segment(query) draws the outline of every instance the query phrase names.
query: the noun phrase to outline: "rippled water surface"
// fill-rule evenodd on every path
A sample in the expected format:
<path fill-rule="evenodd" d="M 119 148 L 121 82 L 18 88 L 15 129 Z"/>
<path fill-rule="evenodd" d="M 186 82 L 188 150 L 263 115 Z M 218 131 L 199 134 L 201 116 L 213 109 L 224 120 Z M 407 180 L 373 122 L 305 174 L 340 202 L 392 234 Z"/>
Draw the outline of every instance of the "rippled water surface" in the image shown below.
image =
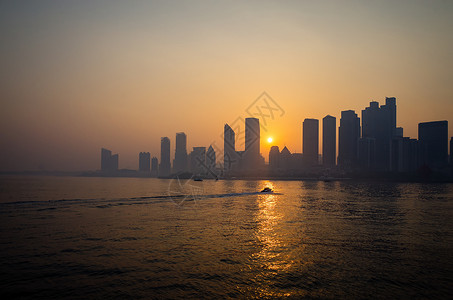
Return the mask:
<path fill-rule="evenodd" d="M 131 178 L 21 177 L 2 176 L 0 180 L 0 292 L 8 297 L 37 298 L 268 298 L 448 298 L 453 294 L 453 184 L 416 184 L 288 181 L 185 181 Z M 266 186 L 272 187 L 277 194 L 255 193 Z"/>

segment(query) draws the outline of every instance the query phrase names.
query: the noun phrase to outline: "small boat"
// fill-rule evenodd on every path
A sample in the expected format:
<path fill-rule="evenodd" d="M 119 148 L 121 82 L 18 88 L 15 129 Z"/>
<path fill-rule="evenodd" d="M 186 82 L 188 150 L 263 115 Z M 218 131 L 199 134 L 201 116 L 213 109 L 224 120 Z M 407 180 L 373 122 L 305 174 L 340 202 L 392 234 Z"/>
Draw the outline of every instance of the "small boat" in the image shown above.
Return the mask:
<path fill-rule="evenodd" d="M 203 181 L 203 179 L 199 177 L 195 177 L 194 179 L 193 177 L 193 181 Z"/>
<path fill-rule="evenodd" d="M 273 193 L 273 190 L 271 188 L 267 187 L 265 187 L 262 191 L 261 189 L 261 193 Z"/>

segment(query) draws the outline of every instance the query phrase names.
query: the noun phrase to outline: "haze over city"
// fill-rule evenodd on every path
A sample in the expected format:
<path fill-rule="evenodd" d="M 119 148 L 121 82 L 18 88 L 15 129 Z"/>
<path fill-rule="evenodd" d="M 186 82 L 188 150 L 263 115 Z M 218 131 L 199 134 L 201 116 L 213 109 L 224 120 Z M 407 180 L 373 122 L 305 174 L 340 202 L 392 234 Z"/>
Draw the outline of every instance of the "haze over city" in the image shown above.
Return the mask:
<path fill-rule="evenodd" d="M 403 127 L 405 136 L 416 138 L 418 122 L 449 120 L 449 133 L 453 132 L 452 80 L 453 76 L 453 35 L 453 3 L 446 1 L 333 1 L 313 2 L 285 1 L 212 2 L 204 1 L 177 2 L 113 1 L 42 1 L 26 3 L 0 2 L 1 59 L 2 63 L 0 88 L 3 107 L 0 113 L 0 171 L 45 170 L 99 170 L 99 151 L 102 146 L 121 154 L 120 168 L 138 169 L 138 152 L 146 151 L 157 157 L 160 152 L 160 138 L 165 135 L 173 139 L 176 132 L 186 132 L 188 149 L 200 145 L 208 147 L 214 141 L 221 145 L 224 124 L 233 122 L 238 116 L 247 117 L 245 110 L 264 90 L 286 111 L 284 115 L 271 121 L 261 135 L 261 153 L 266 159 L 271 145 L 286 146 L 295 152 L 302 152 L 302 123 L 305 118 L 321 119 L 328 114 L 340 119 L 340 111 L 352 109 L 359 113 L 372 101 L 384 102 L 385 97 L 396 97 L 398 101 L 397 127 Z M 265 142 L 268 137 L 274 138 L 272 143 Z M 174 157 L 174 141 L 170 153 Z"/>

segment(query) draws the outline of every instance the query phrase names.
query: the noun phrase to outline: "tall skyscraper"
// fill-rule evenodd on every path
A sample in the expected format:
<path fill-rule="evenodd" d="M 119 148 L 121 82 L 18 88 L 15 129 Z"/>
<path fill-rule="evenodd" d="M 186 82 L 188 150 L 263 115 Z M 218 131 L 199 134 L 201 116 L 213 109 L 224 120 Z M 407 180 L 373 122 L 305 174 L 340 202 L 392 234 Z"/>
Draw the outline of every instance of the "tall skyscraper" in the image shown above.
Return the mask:
<path fill-rule="evenodd" d="M 280 154 L 279 147 L 277 146 L 272 146 L 269 152 L 269 167 L 271 171 L 275 171 L 279 169 L 280 167 Z"/>
<path fill-rule="evenodd" d="M 316 119 L 312 119 L 306 118 L 303 123 L 303 154 L 304 160 L 307 165 L 313 166 L 318 164 L 319 146 L 319 121 Z"/>
<path fill-rule="evenodd" d="M 342 111 L 341 115 L 339 131 L 339 149 L 338 164 L 344 167 L 348 168 L 355 167 L 357 163 L 358 142 L 360 135 L 360 119 L 357 115 L 353 110 L 348 110 L 346 111 Z"/>
<path fill-rule="evenodd" d="M 187 155 L 187 138 L 185 133 L 181 132 L 176 134 L 176 140 L 175 157 L 173 163 L 173 172 L 175 173 L 187 171 L 188 166 Z"/>
<path fill-rule="evenodd" d="M 260 164 L 260 130 L 259 119 L 255 118 L 246 118 L 245 121 L 245 164 L 246 168 L 249 170 L 257 169 Z"/>
<path fill-rule="evenodd" d="M 118 166 L 119 156 L 118 154 L 112 155 L 112 153 L 109 149 L 101 148 L 101 171 L 106 172 L 118 171 Z"/>
<path fill-rule="evenodd" d="M 109 171 L 112 153 L 110 150 L 103 148 L 101 148 L 101 171 Z"/>
<path fill-rule="evenodd" d="M 425 164 L 431 168 L 441 168 L 447 165 L 448 161 L 448 121 L 437 121 L 431 122 L 419 123 L 418 128 L 418 138 L 420 143 L 421 151 L 421 163 Z"/>
<path fill-rule="evenodd" d="M 151 170 L 154 171 L 158 171 L 158 159 L 157 157 L 153 157 L 151 160 Z"/>
<path fill-rule="evenodd" d="M 206 153 L 206 165 L 208 169 L 210 174 L 212 175 L 216 174 L 216 153 L 211 144 Z"/>
<path fill-rule="evenodd" d="M 322 136 L 323 144 L 322 149 L 323 165 L 327 167 L 331 167 L 336 165 L 336 118 L 332 116 L 328 115 L 323 118 L 323 138 Z"/>
<path fill-rule="evenodd" d="M 293 159 L 292 154 L 286 146 L 285 146 L 280 153 L 279 158 L 280 168 L 284 170 L 284 171 L 288 171 L 294 169 Z"/>
<path fill-rule="evenodd" d="M 162 137 L 161 140 L 161 156 L 159 170 L 159 176 L 161 177 L 165 177 L 169 176 L 171 172 L 170 153 L 170 139 L 167 137 Z"/>
<path fill-rule="evenodd" d="M 369 168 L 382 171 L 389 171 L 391 168 L 392 141 L 393 137 L 399 136 L 402 137 L 402 128 L 396 128 L 396 97 L 386 97 L 386 104 L 379 107 L 379 103 L 375 101 L 370 102 L 370 106 L 362 110 L 362 138 L 367 140 L 361 141 L 359 157 L 361 162 L 369 160 Z M 364 145 L 370 146 L 366 148 Z"/>
<path fill-rule="evenodd" d="M 395 136 L 392 141 L 391 164 L 391 171 L 396 172 L 412 172 L 416 171 L 419 166 L 419 144 L 418 140 L 409 138 L 410 137 Z"/>
<path fill-rule="evenodd" d="M 150 153 L 148 152 L 140 152 L 139 155 L 139 171 L 144 172 L 149 172 L 150 170 Z"/>
<path fill-rule="evenodd" d="M 224 129 L 224 170 L 225 174 L 234 170 L 238 162 L 237 154 L 235 148 L 235 133 L 231 127 L 227 124 L 225 124 Z"/>
<path fill-rule="evenodd" d="M 151 160 L 151 170 L 152 176 L 157 176 L 158 174 L 158 159 L 157 157 L 153 157 Z"/>
<path fill-rule="evenodd" d="M 190 168 L 192 173 L 196 175 L 206 174 L 209 173 L 207 169 L 206 162 L 206 147 L 193 147 L 193 150 L 190 155 Z"/>

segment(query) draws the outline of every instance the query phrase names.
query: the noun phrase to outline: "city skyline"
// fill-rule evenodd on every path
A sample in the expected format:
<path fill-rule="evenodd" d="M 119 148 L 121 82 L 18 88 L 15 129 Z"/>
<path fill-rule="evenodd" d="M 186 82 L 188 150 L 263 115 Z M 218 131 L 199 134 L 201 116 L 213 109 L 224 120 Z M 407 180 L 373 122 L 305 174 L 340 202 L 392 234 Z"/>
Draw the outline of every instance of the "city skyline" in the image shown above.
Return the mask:
<path fill-rule="evenodd" d="M 363 104 L 393 96 L 397 97 L 399 110 L 398 125 L 404 128 L 404 136 L 418 138 L 418 123 L 439 120 L 448 120 L 449 132 L 453 132 L 453 91 L 450 82 L 453 77 L 453 38 L 450 32 L 453 27 L 453 3 L 448 1 L 343 1 L 303 2 L 291 1 L 280 3 L 272 1 L 222 2 L 194 1 L 188 3 L 171 2 L 67 1 L 41 1 L 24 5 L 14 2 L 2 2 L 0 12 L 2 46 L 0 57 L 3 63 L 1 88 L 3 108 L 0 113 L 0 171 L 45 170 L 79 171 L 98 168 L 98 149 L 105 147 L 121 154 L 120 168 L 138 169 L 137 154 L 142 151 L 159 154 L 161 135 L 173 138 L 176 132 L 184 131 L 188 137 L 188 148 L 199 145 L 222 144 L 220 127 L 240 117 L 248 117 L 245 110 L 265 90 L 285 112 L 283 116 L 269 122 L 261 133 L 263 139 L 271 136 L 281 150 L 286 146 L 295 154 L 302 151 L 301 124 L 304 118 L 320 119 L 330 114 L 340 122 L 342 110 L 354 110 L 360 117 Z M 261 153 L 268 153 L 270 145 L 262 140 Z M 170 157 L 174 158 L 175 144 L 173 140 Z"/>
<path fill-rule="evenodd" d="M 319 119 L 305 118 L 302 124 L 303 153 L 292 152 L 285 146 L 280 153 L 279 146 L 274 144 L 272 138 L 266 139 L 270 147 L 267 164 L 263 155 L 260 151 L 261 129 L 270 115 L 262 114 L 263 122 L 258 118 L 239 119 L 232 126 L 225 122 L 223 134 L 223 149 L 218 148 L 215 143 L 209 145 L 208 152 L 205 146 L 196 146 L 188 155 L 187 146 L 187 135 L 183 132 L 176 133 L 175 158 L 171 166 L 169 162 L 171 140 L 167 137 L 161 137 L 161 160 L 165 161 L 156 173 L 151 174 L 149 167 L 150 153 L 139 152 L 139 171 L 143 173 L 143 155 L 147 158 L 148 176 L 170 177 L 175 176 L 205 176 L 216 179 L 220 178 L 257 176 L 282 177 L 320 176 L 326 178 L 343 177 L 346 173 L 355 176 L 387 176 L 391 174 L 400 174 L 398 178 L 409 180 L 429 178 L 434 171 L 435 177 L 444 178 L 450 177 L 447 167 L 451 160 L 451 147 L 449 152 L 448 120 L 418 123 L 418 140 L 404 135 L 404 128 L 398 127 L 397 118 L 398 114 L 396 97 L 385 97 L 385 105 L 373 100 L 361 111 L 361 117 L 353 110 L 342 111 L 339 126 L 336 126 L 336 118 L 328 115 L 322 119 L 322 131 L 319 130 Z M 116 169 L 103 167 L 112 156 L 111 151 L 101 148 L 101 170 L 104 175 L 119 175 L 118 154 L 114 155 L 116 162 Z M 336 158 L 336 133 L 338 129 L 338 155 Z M 254 108 L 267 108 L 270 112 L 275 108 L 258 105 Z M 244 150 L 238 149 L 236 145 L 244 145 Z M 185 163 L 181 163 L 181 153 L 185 158 Z M 322 139 L 322 151 L 318 146 Z M 453 140 L 453 136 L 450 140 L 450 147 Z"/>

